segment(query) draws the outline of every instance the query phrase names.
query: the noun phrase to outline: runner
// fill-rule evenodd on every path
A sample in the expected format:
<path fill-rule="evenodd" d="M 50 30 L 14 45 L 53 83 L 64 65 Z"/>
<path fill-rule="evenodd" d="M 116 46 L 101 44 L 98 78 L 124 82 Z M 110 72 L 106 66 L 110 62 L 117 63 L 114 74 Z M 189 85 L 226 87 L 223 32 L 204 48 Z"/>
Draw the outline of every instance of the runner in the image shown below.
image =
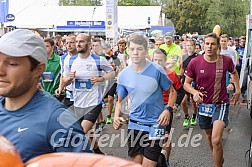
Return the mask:
<path fill-rule="evenodd" d="M 173 37 L 171 33 L 167 33 L 164 37 L 165 44 L 162 44 L 160 47 L 160 48 L 165 50 L 166 51 L 167 59 L 167 67 L 173 71 L 178 75 L 180 75 L 179 66 L 179 62 L 181 55 L 181 50 L 180 46 L 173 43 Z"/>
<path fill-rule="evenodd" d="M 120 38 L 117 44 L 118 45 L 118 49 L 114 54 L 114 56 L 118 57 L 120 59 L 121 63 L 122 69 L 126 67 L 127 65 L 127 58 L 128 56 L 126 52 L 127 46 L 126 48 L 127 42 L 126 40 L 122 38 L 121 40 Z"/>
<path fill-rule="evenodd" d="M 166 54 L 165 50 L 161 49 L 157 49 L 153 52 L 153 56 L 152 58 L 154 62 L 160 65 L 164 68 L 169 79 L 173 82 L 173 86 L 177 92 L 176 94 L 171 88 L 171 92 L 163 91 L 164 105 L 165 107 L 170 106 L 168 105 L 174 106 L 174 111 L 178 110 L 177 109 L 177 106 L 179 106 L 185 94 L 181 83 L 176 73 L 166 67 L 165 68 L 166 60 Z M 169 164 L 169 159 L 171 151 L 171 140 L 168 141 L 170 132 L 171 130 L 173 115 L 173 113 L 171 113 L 170 121 L 168 126 L 166 126 L 166 136 L 165 141 L 157 166 L 161 166 L 165 164 L 166 164 L 167 167 L 171 166 Z M 176 102 L 175 104 L 175 100 L 176 98 Z M 168 103 L 169 101 L 169 105 Z"/>
<path fill-rule="evenodd" d="M 240 43 L 238 49 L 237 47 L 237 51 L 239 55 L 239 63 L 236 68 L 238 72 L 239 76 L 240 76 L 242 65 L 243 60 L 247 58 L 245 57 L 244 56 L 245 48 L 246 40 L 246 36 L 241 36 L 240 39 Z M 241 86 L 241 94 L 243 98 L 242 102 L 245 103 L 246 103 L 246 99 L 245 96 L 246 98 L 247 82 L 247 78 L 248 72 L 249 71 L 245 70 L 244 79 Z M 247 68 L 248 70 L 248 62 L 246 66 Z"/>
<path fill-rule="evenodd" d="M 190 62 L 185 73 L 186 77 L 184 85 L 184 89 L 189 93 L 193 94 L 193 98 L 196 103 L 199 103 L 199 124 L 200 128 L 205 130 L 206 136 L 207 134 L 208 143 L 212 151 L 214 163 L 215 167 L 222 167 L 224 160 L 223 156 L 222 137 L 223 131 L 226 126 L 228 126 L 229 102 L 226 86 L 226 73 L 227 71 L 231 73 L 231 78 L 233 79 L 236 91 L 233 95 L 232 99 L 236 102 L 239 98 L 240 94 L 239 79 L 238 74 L 234 66 L 232 59 L 226 56 L 218 55 L 218 49 L 220 46 L 219 38 L 216 34 L 212 33 L 205 36 L 204 40 L 204 44 L 205 54 L 197 57 Z M 191 85 L 191 83 L 194 79 L 196 86 L 195 90 Z M 215 72 L 215 75 L 212 74 Z"/>
<path fill-rule="evenodd" d="M 47 59 L 47 53 L 44 41 L 30 30 L 22 29 L 18 29 L 4 35 L 0 40 L 0 66 L 1 70 L 0 97 L 0 134 L 4 136 L 13 143 L 21 155 L 23 162 L 25 162 L 32 158 L 43 154 L 57 152 L 92 152 L 90 149 L 90 145 L 76 117 L 72 113 L 67 111 L 65 107 L 57 100 L 48 93 L 37 89 L 37 85 L 40 78 L 46 67 L 45 66 Z M 78 144 L 75 143 L 76 135 L 82 139 L 78 141 Z"/>
<path fill-rule="evenodd" d="M 65 87 L 63 87 L 63 73 L 64 68 L 66 68 L 70 69 L 72 65 L 73 61 L 73 60 L 77 58 L 76 40 L 76 35 L 72 34 L 70 34 L 66 37 L 66 41 L 67 53 L 61 57 L 60 66 L 61 64 L 61 75 L 59 88 L 58 89 L 57 88 L 55 93 L 57 97 L 59 96 L 62 91 L 66 91 L 66 95 L 63 100 L 63 104 L 67 106 L 69 109 L 69 107 L 73 107 L 73 91 L 72 84 L 69 85 Z"/>
<path fill-rule="evenodd" d="M 104 53 L 102 51 L 102 40 L 99 38 L 96 38 L 92 39 L 92 53 L 97 55 L 102 56 L 104 57 Z"/>
<path fill-rule="evenodd" d="M 107 100 L 103 100 L 108 102 L 108 109 L 107 107 L 108 112 L 106 120 L 106 124 L 112 124 L 112 116 L 111 118 L 112 113 L 114 110 L 114 98 L 116 94 L 117 81 L 116 77 L 118 76 L 116 76 L 108 80 L 108 86 L 107 86 L 105 91 L 104 92 L 104 99 L 106 99 Z M 112 66 L 114 71 L 118 72 L 118 66 L 121 66 L 120 61 L 117 57 L 113 56 L 113 51 L 111 49 L 111 45 L 106 43 L 104 43 L 103 48 L 104 51 L 103 51 L 107 60 L 111 65 Z"/>
<path fill-rule="evenodd" d="M 80 33 L 76 38 L 76 44 L 78 56 L 73 62 L 71 69 L 67 68 L 64 69 L 63 78 L 65 85 L 70 85 L 73 81 L 74 103 L 74 110 L 76 114 L 82 123 L 83 128 L 85 133 L 87 133 L 92 145 L 93 145 L 95 153 L 103 154 L 99 148 L 95 138 L 92 137 L 91 130 L 98 117 L 101 112 L 102 108 L 102 92 L 100 83 L 113 77 L 114 77 L 115 73 L 112 67 L 105 58 L 91 53 L 91 38 L 88 34 Z M 108 72 L 105 75 L 101 76 L 102 71 Z"/>
<path fill-rule="evenodd" d="M 187 92 L 186 93 L 183 100 L 181 104 L 182 109 L 184 113 L 185 117 L 183 124 L 183 127 L 188 127 L 190 123 L 190 125 L 195 126 L 197 123 L 196 114 L 197 116 L 197 109 L 196 104 L 193 100 L 191 104 L 192 104 L 193 113 L 192 117 L 190 117 L 189 112 L 189 108 L 187 102 L 188 104 L 188 99 L 190 102 L 191 96 L 191 94 Z M 180 72 L 180 74 L 182 77 L 182 83 L 183 85 L 185 80 L 185 76 L 184 74 L 186 69 L 188 65 L 192 59 L 198 56 L 195 52 L 195 41 L 190 39 L 188 39 L 186 43 L 186 47 L 187 53 L 184 55 L 182 57 Z M 193 80 L 193 83 L 195 86 L 194 82 Z"/>
<path fill-rule="evenodd" d="M 227 56 L 231 58 L 234 64 L 234 66 L 238 65 L 239 63 L 239 58 L 237 58 L 237 53 L 235 49 L 231 47 L 228 47 L 228 43 L 229 37 L 227 34 L 222 34 L 220 37 L 220 42 L 221 50 L 220 54 L 223 55 Z M 228 95 L 229 97 L 229 91 L 234 89 L 233 88 L 232 82 L 230 85 L 230 75 L 228 71 L 226 74 L 226 83 Z"/>
<path fill-rule="evenodd" d="M 129 136 L 128 141 L 128 154 L 132 160 L 145 166 L 151 167 L 155 167 L 156 165 L 162 149 L 163 140 L 165 133 L 165 126 L 169 124 L 170 117 L 173 110 L 172 106 L 169 106 L 164 110 L 163 98 L 162 93 L 162 89 L 167 91 L 172 86 L 172 82 L 168 78 L 164 70 L 161 66 L 146 60 L 146 55 L 148 54 L 147 41 L 142 35 L 130 35 L 128 46 L 132 62 L 132 64 L 127 67 L 120 73 L 117 86 L 118 100 L 116 107 L 113 125 L 115 129 L 119 129 L 122 125 L 124 119 L 120 116 L 122 100 L 129 95 L 131 101 L 130 105 L 130 109 L 128 131 Z M 136 144 L 131 142 L 136 140 Z M 160 133 L 154 133 L 155 130 Z"/>
<path fill-rule="evenodd" d="M 47 38 L 44 40 L 47 50 L 47 52 L 48 60 L 46 64 L 46 68 L 42 75 L 42 78 L 41 85 L 44 90 L 48 92 L 54 96 L 60 101 L 62 101 L 65 96 L 65 92 L 61 92 L 59 96 L 56 96 L 55 92 L 58 87 L 59 87 L 61 74 L 60 73 L 61 68 L 60 65 L 60 56 L 55 53 L 54 52 L 54 42 L 51 38 Z"/>
<path fill-rule="evenodd" d="M 201 45 L 202 44 L 197 43 L 195 45 L 195 53 L 200 54 L 201 50 L 202 52 Z"/>
<path fill-rule="evenodd" d="M 245 36 L 241 36 L 239 40 L 240 44 L 239 42 L 238 45 L 236 49 L 239 55 L 239 63 L 236 67 L 237 71 L 239 75 L 240 77 L 240 75 L 242 64 L 243 57 L 245 49 L 246 38 Z M 245 93 L 244 91 L 243 93 Z"/>
<path fill-rule="evenodd" d="M 103 42 L 102 39 L 98 38 L 93 38 L 92 41 L 92 53 L 99 56 L 105 57 L 105 54 L 103 53 L 102 42 Z M 102 130 L 106 123 L 104 119 L 103 114 L 101 111 L 96 121 L 95 126 L 95 133 L 97 134 L 101 133 Z M 101 83 L 102 91 L 103 93 L 104 87 L 106 87 L 106 85 L 107 81 Z M 104 105 L 107 103 L 103 104 Z"/>
<path fill-rule="evenodd" d="M 235 66 L 239 64 L 239 58 L 238 60 L 236 50 L 231 47 L 228 47 L 229 36 L 227 34 L 223 34 L 220 37 L 220 39 L 221 53 L 219 54 L 223 55 L 228 56 L 232 59 Z"/>
<path fill-rule="evenodd" d="M 155 49 L 159 48 L 162 44 L 163 42 L 162 38 L 160 38 L 156 40 L 155 43 Z"/>
<path fill-rule="evenodd" d="M 151 38 L 149 38 L 149 43 L 148 56 L 151 57 L 152 56 L 154 51 L 155 51 L 156 47 L 155 49 L 155 39 Z"/>

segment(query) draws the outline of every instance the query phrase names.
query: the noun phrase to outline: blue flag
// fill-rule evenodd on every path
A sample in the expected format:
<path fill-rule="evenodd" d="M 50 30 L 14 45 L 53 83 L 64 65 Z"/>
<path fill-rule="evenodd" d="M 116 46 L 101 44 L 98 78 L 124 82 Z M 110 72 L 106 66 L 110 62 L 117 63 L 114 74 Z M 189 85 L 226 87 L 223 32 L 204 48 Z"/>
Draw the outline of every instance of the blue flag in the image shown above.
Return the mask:
<path fill-rule="evenodd" d="M 6 17 L 9 11 L 9 0 L 0 0 L 0 22 L 7 22 Z"/>

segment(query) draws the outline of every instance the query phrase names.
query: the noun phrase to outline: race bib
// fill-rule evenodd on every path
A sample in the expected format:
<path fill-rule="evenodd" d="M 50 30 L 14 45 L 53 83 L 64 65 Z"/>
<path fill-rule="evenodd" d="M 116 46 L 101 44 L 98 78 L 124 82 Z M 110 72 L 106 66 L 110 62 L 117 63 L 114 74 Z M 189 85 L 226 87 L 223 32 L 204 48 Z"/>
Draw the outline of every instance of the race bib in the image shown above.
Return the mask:
<path fill-rule="evenodd" d="M 214 113 L 216 108 L 215 104 L 210 104 L 200 103 L 199 106 L 199 115 L 210 117 L 212 117 Z"/>
<path fill-rule="evenodd" d="M 91 80 L 89 79 L 75 79 L 75 90 L 79 91 L 83 91 L 87 92 L 91 91 L 92 87 Z"/>
<path fill-rule="evenodd" d="M 150 127 L 149 138 L 149 140 L 158 140 L 163 139 L 165 138 L 165 134 L 166 126 L 165 126 L 154 125 Z"/>
<path fill-rule="evenodd" d="M 42 77 L 43 82 L 52 82 L 54 79 L 54 73 L 52 72 L 43 72 Z"/>

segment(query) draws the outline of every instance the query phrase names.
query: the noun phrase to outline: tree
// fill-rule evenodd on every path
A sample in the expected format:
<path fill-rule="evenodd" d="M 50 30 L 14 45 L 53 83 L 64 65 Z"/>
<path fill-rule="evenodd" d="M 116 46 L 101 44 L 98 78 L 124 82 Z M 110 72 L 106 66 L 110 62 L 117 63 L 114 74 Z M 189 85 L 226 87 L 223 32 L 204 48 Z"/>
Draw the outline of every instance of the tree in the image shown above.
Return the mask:
<path fill-rule="evenodd" d="M 60 0 L 59 3 L 60 5 L 65 6 L 101 6 L 102 4 L 102 0 Z"/>
<path fill-rule="evenodd" d="M 160 6 L 165 7 L 171 3 L 172 3 L 172 0 L 151 0 L 151 5 L 156 6 Z"/>
<path fill-rule="evenodd" d="M 212 0 L 213 2 L 209 8 L 207 12 L 206 23 L 205 28 L 209 31 L 211 31 L 213 27 L 217 24 L 221 27 L 223 33 L 229 34 L 231 36 L 240 36 L 245 34 L 246 26 L 246 15 L 250 13 L 249 12 L 250 1 L 246 0 L 233 0 L 231 4 L 229 0 Z"/>
<path fill-rule="evenodd" d="M 232 36 L 239 36 L 245 34 L 245 27 L 246 23 L 245 18 L 248 13 L 250 0 L 232 0 L 232 4 L 230 0 L 173 0 L 172 3 L 165 8 L 164 11 L 168 17 L 170 17 L 173 22 L 175 26 L 176 31 L 180 34 L 188 32 L 193 32 L 197 31 L 201 34 L 206 34 L 212 31 L 214 26 L 218 24 L 222 27 L 222 33 L 226 33 Z"/>
<path fill-rule="evenodd" d="M 202 33 L 202 20 L 203 22 L 205 16 L 204 13 L 205 8 L 199 3 L 199 0 L 183 0 L 185 1 L 179 0 L 173 0 L 173 2 L 163 11 L 165 12 L 167 17 L 171 19 L 175 26 L 176 31 L 180 34 L 188 32 L 197 32 Z"/>
<path fill-rule="evenodd" d="M 151 0 L 118 0 L 118 6 L 150 6 L 151 4 Z"/>

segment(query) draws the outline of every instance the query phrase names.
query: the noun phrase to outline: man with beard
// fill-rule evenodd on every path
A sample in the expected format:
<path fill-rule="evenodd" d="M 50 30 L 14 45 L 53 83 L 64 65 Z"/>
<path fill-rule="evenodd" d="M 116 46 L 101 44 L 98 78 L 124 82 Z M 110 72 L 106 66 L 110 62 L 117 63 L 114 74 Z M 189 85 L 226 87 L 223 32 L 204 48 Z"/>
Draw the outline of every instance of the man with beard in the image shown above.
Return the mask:
<path fill-rule="evenodd" d="M 44 41 L 30 30 L 18 29 L 4 35 L 0 40 L 0 97 L 0 124 L 0 134 L 4 136 L 14 144 L 21 156 L 23 161 L 25 162 L 32 158 L 43 154 L 55 152 L 92 152 L 90 149 L 90 145 L 75 115 L 67 111 L 65 107 L 56 99 L 46 92 L 37 89 L 37 85 L 40 78 L 46 67 L 47 55 L 46 47 Z M 76 134 L 81 139 L 77 145 L 73 142 L 76 138 Z"/>
<path fill-rule="evenodd" d="M 63 77 L 63 84 L 67 85 L 73 82 L 74 110 L 80 121 L 81 121 L 82 127 L 85 133 L 90 133 L 93 126 L 102 110 L 102 94 L 101 83 L 115 76 L 115 72 L 114 72 L 112 67 L 109 63 L 105 58 L 91 53 L 91 44 L 92 46 L 91 38 L 88 34 L 80 33 L 76 38 L 76 45 L 78 56 L 73 62 L 71 68 L 64 68 Z M 92 136 L 93 135 L 89 134 L 89 138 L 92 142 L 95 152 L 102 154 L 101 150 L 99 149 L 98 144 Z M 102 71 L 106 72 L 106 74 L 102 76 Z"/>

